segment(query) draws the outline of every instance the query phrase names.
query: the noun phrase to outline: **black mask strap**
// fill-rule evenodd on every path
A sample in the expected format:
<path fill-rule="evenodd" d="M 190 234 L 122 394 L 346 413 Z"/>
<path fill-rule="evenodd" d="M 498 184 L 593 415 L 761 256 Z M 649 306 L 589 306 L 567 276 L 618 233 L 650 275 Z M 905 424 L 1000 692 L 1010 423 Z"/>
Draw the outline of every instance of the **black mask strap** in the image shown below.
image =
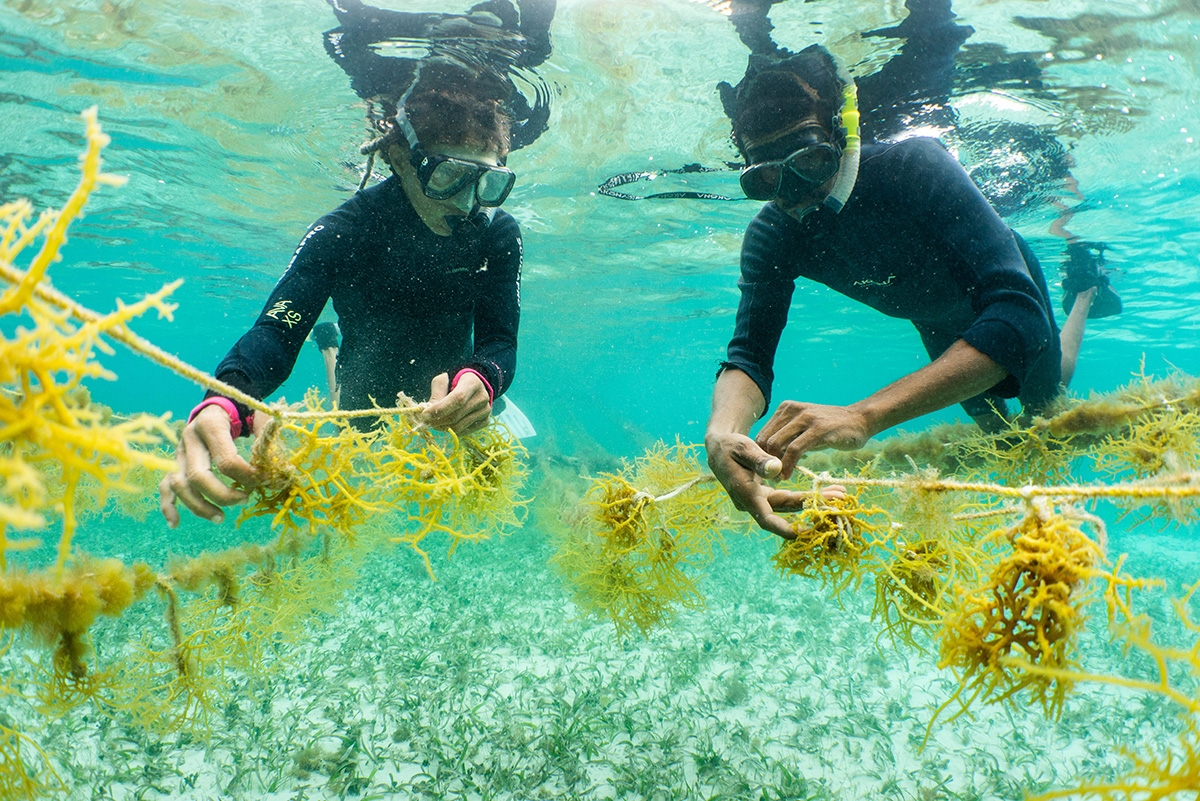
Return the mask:
<path fill-rule="evenodd" d="M 688 191 L 676 191 L 639 195 L 617 191 L 618 187 L 646 180 L 650 180 L 669 174 L 709 173 L 740 169 L 740 165 L 728 164 L 723 168 L 704 167 L 696 162 L 676 169 L 624 173 L 613 176 L 599 185 L 597 190 L 599 194 L 625 200 L 664 199 L 686 199 L 720 201 L 731 201 L 746 200 L 746 197 L 731 197 L 715 193 Z"/>

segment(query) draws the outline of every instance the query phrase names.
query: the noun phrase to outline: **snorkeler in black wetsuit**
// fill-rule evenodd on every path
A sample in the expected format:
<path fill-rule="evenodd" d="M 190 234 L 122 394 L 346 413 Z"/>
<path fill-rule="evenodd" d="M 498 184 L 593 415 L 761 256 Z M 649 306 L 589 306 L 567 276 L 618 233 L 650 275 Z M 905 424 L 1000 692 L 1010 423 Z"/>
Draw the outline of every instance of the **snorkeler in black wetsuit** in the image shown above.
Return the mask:
<path fill-rule="evenodd" d="M 769 202 L 746 230 L 742 255 L 741 302 L 727 360 L 719 373 L 706 439 L 710 466 L 738 507 L 750 512 L 761 527 L 786 537 L 792 532 L 778 512 L 795 508 L 804 496 L 769 488 L 761 479 L 790 473 L 805 451 L 823 448 L 854 449 L 888 427 L 959 402 L 986 428 L 1002 424 L 1003 397 L 1020 397 L 1028 410 L 1037 410 L 1052 399 L 1073 371 L 1086 317 L 1097 292 L 1094 285 L 1080 292 L 1060 337 L 1040 267 L 1025 243 L 1005 225 L 955 159 L 935 139 L 911 138 L 894 144 L 865 144 L 856 165 L 854 143 L 842 120 L 853 120 L 853 106 L 843 103 L 845 86 L 829 53 L 815 45 L 794 56 L 753 67 L 726 102 L 732 113 L 734 142 L 747 161 L 740 180 L 748 197 Z M 795 277 L 815 279 L 888 315 L 913 321 L 934 362 L 848 407 L 783 401 L 754 442 L 746 434 L 769 406 L 774 354 L 787 318 Z"/>
<path fill-rule="evenodd" d="M 344 338 L 337 356 L 340 407 L 352 409 L 394 405 L 399 391 L 426 403 L 421 415 L 428 426 L 465 433 L 486 425 L 494 402 L 510 385 L 515 371 L 522 247 L 518 223 L 500 209 L 516 178 L 506 165 L 512 122 L 496 79 L 510 64 L 468 69 L 461 60 L 431 59 L 418 70 L 415 84 L 402 88 L 390 117 L 372 121 L 381 135 L 370 144 L 372 159 L 377 152 L 390 165 L 393 176 L 361 192 L 310 227 L 255 323 L 219 364 L 217 377 L 256 397 L 266 397 L 285 380 L 327 301 L 332 299 Z M 254 470 L 238 454 L 233 439 L 254 432 L 254 417 L 245 406 L 210 392 L 188 419 L 176 456 L 179 469 L 160 482 L 161 510 L 171 528 L 179 524 L 178 502 L 209 521 L 222 522 L 222 507 L 245 501 L 247 495 L 221 482 L 212 466 L 246 488 L 256 484 Z M 336 336 L 321 330 L 323 345 L 336 345 Z"/>
<path fill-rule="evenodd" d="M 518 226 L 511 216 L 498 209 L 481 227 L 460 223 L 449 237 L 436 235 L 419 217 L 395 175 L 355 195 L 337 210 L 319 219 L 308 231 L 253 327 L 238 341 L 216 370 L 216 377 L 256 397 L 267 397 L 286 379 L 308 335 L 328 300 L 332 300 L 342 337 L 337 363 L 341 408 L 356 409 L 390 404 L 400 391 L 418 400 L 427 397 L 433 377 L 467 368 L 479 371 L 498 398 L 511 384 L 516 362 L 521 244 Z"/>

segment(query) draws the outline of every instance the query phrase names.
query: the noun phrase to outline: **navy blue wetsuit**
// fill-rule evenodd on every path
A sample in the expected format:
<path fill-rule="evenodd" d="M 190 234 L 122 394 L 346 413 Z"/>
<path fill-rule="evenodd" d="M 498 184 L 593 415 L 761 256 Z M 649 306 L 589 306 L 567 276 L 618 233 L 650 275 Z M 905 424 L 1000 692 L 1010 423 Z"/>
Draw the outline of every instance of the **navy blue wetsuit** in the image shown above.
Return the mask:
<path fill-rule="evenodd" d="M 337 361 L 341 408 L 356 409 L 392 405 L 399 390 L 420 401 L 428 398 L 431 378 L 469 366 L 485 376 L 498 397 L 510 386 L 515 371 L 522 248 L 519 227 L 511 215 L 496 209 L 489 219 L 475 212 L 479 225 L 463 222 L 450 237 L 437 236 L 420 220 L 395 176 L 358 193 L 311 226 L 253 326 L 233 347 L 217 368 L 216 377 L 260 399 L 269 395 L 288 377 L 306 338 L 328 300 L 332 299 L 343 338 Z"/>
<path fill-rule="evenodd" d="M 769 202 L 746 229 L 741 256 L 741 303 L 725 366 L 740 369 L 756 382 L 769 406 L 775 356 L 797 277 L 812 279 L 890 316 L 912 321 L 933 359 L 961 338 L 1006 369 L 1010 375 L 987 394 L 962 404 L 975 417 L 989 413 L 988 401 L 1019 396 L 1025 408 L 1036 410 L 1058 394 L 1061 375 L 1061 349 L 1045 282 L 1038 262 L 1022 239 L 1004 224 L 953 156 L 936 139 L 914 138 L 895 144 L 864 146 L 858 182 L 845 208 L 838 214 L 821 207 L 798 222 Z"/>

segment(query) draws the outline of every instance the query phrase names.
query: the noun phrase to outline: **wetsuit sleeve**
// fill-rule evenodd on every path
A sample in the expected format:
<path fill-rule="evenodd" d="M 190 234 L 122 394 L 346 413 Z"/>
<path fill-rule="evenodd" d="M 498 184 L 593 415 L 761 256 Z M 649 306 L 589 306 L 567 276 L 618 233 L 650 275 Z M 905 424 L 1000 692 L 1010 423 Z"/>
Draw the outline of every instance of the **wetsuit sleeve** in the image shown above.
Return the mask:
<path fill-rule="evenodd" d="M 995 390 L 1005 396 L 1014 396 L 1030 374 L 1041 370 L 1044 357 L 1053 352 L 1051 340 L 1054 335 L 1053 321 L 1010 229 L 1003 222 L 955 158 L 934 139 L 914 139 L 904 143 L 908 152 L 900 171 L 912 189 L 909 211 L 934 239 L 939 239 L 967 265 L 964 273 L 953 276 L 971 301 L 976 317 L 961 338 L 1008 370 L 1016 385 L 1006 380 Z"/>
<path fill-rule="evenodd" d="M 265 398 L 277 389 L 290 374 L 304 342 L 328 300 L 336 273 L 336 263 L 347 256 L 347 241 L 339 236 L 335 219 L 327 215 L 313 225 L 299 244 L 287 269 L 271 293 L 253 327 L 239 339 L 217 367 L 216 377 L 257 398 Z"/>
<path fill-rule="evenodd" d="M 794 272 L 781 268 L 776 257 L 782 247 L 779 230 L 760 213 L 748 227 L 743 241 L 739 287 L 741 294 L 734 334 L 728 346 L 726 361 L 722 363 L 721 370 L 735 368 L 747 374 L 759 388 L 766 402 L 765 410 L 770 407 L 774 360 L 779 341 L 786 324 L 794 286 Z"/>
<path fill-rule="evenodd" d="M 520 313 L 520 284 L 523 253 L 521 236 L 518 225 L 510 215 L 500 213 L 490 227 L 486 268 L 483 274 L 481 290 L 475 305 L 474 332 L 474 353 L 471 361 L 465 366 L 479 371 L 488 381 L 498 398 L 511 386 L 515 372 L 517 341 Z"/>

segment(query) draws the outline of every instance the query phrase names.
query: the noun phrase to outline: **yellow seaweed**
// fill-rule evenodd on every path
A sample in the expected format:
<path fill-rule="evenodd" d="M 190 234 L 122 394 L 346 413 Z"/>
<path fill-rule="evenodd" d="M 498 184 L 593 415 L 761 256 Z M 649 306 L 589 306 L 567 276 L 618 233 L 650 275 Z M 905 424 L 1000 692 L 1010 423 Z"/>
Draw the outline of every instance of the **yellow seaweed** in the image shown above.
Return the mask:
<path fill-rule="evenodd" d="M 723 548 L 722 528 L 728 523 L 728 502 L 722 489 L 698 467 L 697 447 L 677 444 L 672 448 L 660 443 L 618 474 L 608 474 L 595 481 L 582 501 L 582 508 L 570 517 L 558 537 L 552 562 L 572 588 L 577 603 L 585 613 L 609 618 L 621 639 L 637 631 L 644 635 L 669 623 L 679 609 L 697 608 L 704 603 L 696 585 L 700 570 L 712 560 L 715 548 Z"/>
<path fill-rule="evenodd" d="M 96 186 L 122 183 L 101 172 L 100 152 L 106 142 L 92 109 L 85 113 L 88 143 L 81 182 L 62 210 L 33 217 L 33 206 L 23 200 L 0 206 L 0 275 L 13 285 L 0 295 L 0 314 L 17 320 L 0 342 L 0 630 L 31 635 L 51 650 L 28 691 L 0 685 L 0 694 L 29 703 L 42 716 L 57 716 L 84 702 L 103 714 L 161 731 L 206 724 L 208 714 L 227 694 L 228 670 L 253 678 L 272 671 L 281 645 L 299 636 L 308 616 L 330 608 L 362 563 L 354 531 L 373 515 L 403 510 L 427 532 L 436 528 L 459 540 L 479 539 L 519 520 L 523 449 L 497 426 L 465 439 L 423 431 L 412 415 L 416 405 L 358 412 L 322 411 L 313 393 L 302 407 L 269 406 L 219 382 L 133 334 L 127 323 L 152 309 L 168 319 L 174 307 L 165 300 L 178 283 L 104 316 L 85 308 L 43 283 L 73 221 Z M 279 535 L 271 545 L 250 543 L 174 561 L 162 569 L 77 554 L 72 546 L 78 517 L 101 513 L 112 500 L 145 506 L 161 472 L 175 469 L 164 450 L 175 441 L 167 416 L 122 417 L 91 401 L 83 381 L 114 377 L 97 362 L 96 353 L 108 353 L 107 337 L 180 375 L 245 402 L 269 419 L 251 457 L 262 479 L 242 517 L 269 516 Z M 49 759 L 30 736 L 0 721 L 0 797 L 35 797 L 59 786 Z M 163 629 L 100 665 L 91 648 L 93 623 L 157 596 L 163 605 Z M 43 569 L 16 569 L 4 557 L 37 546 L 39 539 L 9 532 L 45 529 L 55 517 L 61 521 L 55 565 Z M 45 240 L 25 271 L 14 266 L 17 255 L 40 237 Z M 380 425 L 363 431 L 349 421 L 369 416 L 380 417 Z"/>

